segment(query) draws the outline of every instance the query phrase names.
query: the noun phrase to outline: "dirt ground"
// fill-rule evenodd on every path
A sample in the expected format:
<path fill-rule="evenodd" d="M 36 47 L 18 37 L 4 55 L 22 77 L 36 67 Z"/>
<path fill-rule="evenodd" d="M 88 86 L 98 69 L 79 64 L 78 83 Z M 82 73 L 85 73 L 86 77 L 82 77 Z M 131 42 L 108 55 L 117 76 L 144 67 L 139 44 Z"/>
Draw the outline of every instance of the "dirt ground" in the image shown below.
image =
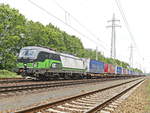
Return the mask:
<path fill-rule="evenodd" d="M 150 113 L 150 77 L 147 77 L 145 82 L 133 92 L 131 96 L 130 96 L 123 102 L 121 104 L 114 112 L 115 113 Z"/>

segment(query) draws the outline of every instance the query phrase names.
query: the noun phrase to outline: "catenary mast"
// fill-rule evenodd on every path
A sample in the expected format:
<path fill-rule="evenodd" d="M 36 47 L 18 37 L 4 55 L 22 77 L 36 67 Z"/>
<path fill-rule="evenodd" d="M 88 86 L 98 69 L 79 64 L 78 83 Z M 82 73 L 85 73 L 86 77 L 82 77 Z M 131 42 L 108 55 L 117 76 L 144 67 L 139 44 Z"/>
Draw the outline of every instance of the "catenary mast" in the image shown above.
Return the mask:
<path fill-rule="evenodd" d="M 119 22 L 121 20 L 118 20 L 115 18 L 115 14 L 113 14 L 113 16 L 112 20 L 107 21 L 112 23 L 112 25 L 108 26 L 107 27 L 112 29 L 111 38 L 111 49 L 110 54 L 111 56 L 109 57 L 116 59 L 116 27 L 121 27 L 121 26 L 116 24 L 117 20 Z"/>

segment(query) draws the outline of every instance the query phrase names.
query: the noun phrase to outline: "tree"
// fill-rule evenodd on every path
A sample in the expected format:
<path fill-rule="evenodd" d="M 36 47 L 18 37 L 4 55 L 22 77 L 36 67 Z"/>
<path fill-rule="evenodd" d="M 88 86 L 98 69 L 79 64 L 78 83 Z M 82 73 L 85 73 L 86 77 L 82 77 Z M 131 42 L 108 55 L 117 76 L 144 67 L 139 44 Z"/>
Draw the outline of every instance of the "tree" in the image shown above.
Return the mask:
<path fill-rule="evenodd" d="M 26 46 L 34 46 L 32 45 L 37 46 L 47 46 L 48 44 L 48 34 L 47 34 L 45 26 L 38 22 L 28 21 L 25 26 L 26 27 L 25 30 L 25 35 L 23 41 L 24 39 L 23 45 Z"/>
<path fill-rule="evenodd" d="M 20 34 L 23 34 L 24 24 L 25 26 L 26 21 L 25 17 L 18 12 L 18 10 L 12 9 L 7 5 L 2 5 L 4 4 L 0 5 L 0 69 L 10 69 L 15 66 L 16 54 L 19 50 L 20 48 L 19 43 L 21 42 L 21 38 Z"/>

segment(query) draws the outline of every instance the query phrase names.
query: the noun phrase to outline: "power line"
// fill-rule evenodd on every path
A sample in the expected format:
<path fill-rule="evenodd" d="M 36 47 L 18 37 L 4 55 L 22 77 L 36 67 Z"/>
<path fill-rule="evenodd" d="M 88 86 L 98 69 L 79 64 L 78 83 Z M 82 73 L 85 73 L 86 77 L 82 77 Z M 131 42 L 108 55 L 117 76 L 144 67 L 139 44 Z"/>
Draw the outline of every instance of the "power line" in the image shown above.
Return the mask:
<path fill-rule="evenodd" d="M 127 29 L 132 40 L 135 46 L 136 46 L 140 56 L 141 56 L 140 52 L 137 45 L 133 35 L 130 29 L 130 27 L 126 18 L 125 13 L 123 9 L 120 1 L 119 0 L 115 0 L 115 1 L 117 5 L 117 7 L 118 7 L 123 19 Z"/>
<path fill-rule="evenodd" d="M 59 21 L 72 29 L 78 33 L 82 36 L 85 37 L 94 43 L 96 43 L 98 45 L 100 44 L 96 41 L 95 41 L 82 33 L 70 25 L 65 23 L 65 22 L 51 13 L 39 5 L 34 2 L 30 0 L 28 0 L 29 2 L 43 11 L 49 15 L 53 17 Z M 104 46 L 100 45 L 103 49 L 107 50 Z"/>
<path fill-rule="evenodd" d="M 107 45 L 106 43 L 99 39 L 99 37 L 98 37 L 92 32 L 90 31 L 92 30 L 90 30 L 84 25 L 76 18 L 69 12 L 64 8 L 55 0 L 53 0 L 60 9 L 61 9 L 66 13 L 67 11 L 68 15 L 69 13 L 72 18 L 73 19 L 82 27 L 90 34 L 94 37 L 99 41 L 105 43 Z"/>
<path fill-rule="evenodd" d="M 126 16 L 121 4 L 120 0 L 115 0 L 116 3 L 119 10 L 124 21 L 126 27 L 129 33 L 130 37 L 137 49 L 137 51 L 139 55 L 139 57 L 142 57 L 140 59 L 142 60 L 143 57 L 141 56 L 140 51 L 138 45 L 137 45 L 133 35 L 131 31 L 130 27 L 126 18 Z M 140 62 L 141 62 L 141 61 L 140 60 Z M 132 65 L 133 65 L 133 64 L 132 63 Z"/>

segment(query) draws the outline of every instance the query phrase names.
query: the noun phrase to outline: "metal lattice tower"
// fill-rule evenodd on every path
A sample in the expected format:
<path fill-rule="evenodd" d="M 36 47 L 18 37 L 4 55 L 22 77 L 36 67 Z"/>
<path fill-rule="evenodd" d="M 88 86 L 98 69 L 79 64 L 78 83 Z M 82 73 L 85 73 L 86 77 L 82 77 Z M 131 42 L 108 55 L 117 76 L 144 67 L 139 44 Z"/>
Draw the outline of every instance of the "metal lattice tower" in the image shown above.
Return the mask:
<path fill-rule="evenodd" d="M 134 48 L 132 44 L 131 45 L 129 48 L 130 48 L 130 56 L 129 60 L 130 62 L 130 66 L 133 67 L 133 48 Z"/>
<path fill-rule="evenodd" d="M 115 14 L 113 14 L 113 16 L 112 20 L 107 21 L 112 23 L 112 25 L 106 27 L 113 29 L 112 30 L 111 39 L 111 55 L 110 53 L 111 56 L 110 57 L 115 59 L 116 57 L 116 29 L 114 28 L 118 27 L 122 27 L 120 25 L 116 25 L 116 22 L 119 21 L 120 23 L 120 20 L 115 19 Z"/>

